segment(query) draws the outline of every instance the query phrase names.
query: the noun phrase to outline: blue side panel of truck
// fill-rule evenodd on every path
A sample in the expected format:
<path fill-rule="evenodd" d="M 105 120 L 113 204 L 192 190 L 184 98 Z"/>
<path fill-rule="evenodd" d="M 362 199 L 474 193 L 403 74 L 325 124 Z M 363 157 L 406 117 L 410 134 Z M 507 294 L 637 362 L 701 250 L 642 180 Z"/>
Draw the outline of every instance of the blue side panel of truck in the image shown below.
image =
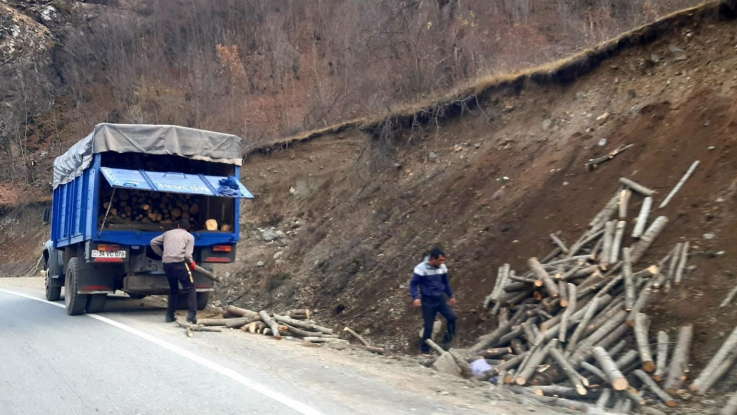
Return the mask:
<path fill-rule="evenodd" d="M 113 243 L 131 246 L 149 244 L 150 240 L 162 233 L 149 231 L 98 229 L 97 213 L 99 208 L 99 192 L 102 181 L 108 181 L 113 187 L 124 188 L 137 188 L 145 190 L 195 194 L 218 197 L 217 188 L 221 176 L 187 175 L 179 173 L 157 173 L 101 167 L 101 154 L 95 154 L 93 163 L 77 177 L 73 181 L 60 185 L 54 190 L 52 206 L 52 232 L 51 239 L 56 249 L 86 241 Z M 239 198 L 253 198 L 252 194 L 236 179 L 241 194 L 233 196 L 235 222 L 231 232 L 192 231 L 195 238 L 195 246 L 210 246 L 218 244 L 231 244 L 239 241 L 240 229 L 239 221 L 240 213 Z M 140 187 L 132 185 L 135 178 L 143 182 Z M 240 177 L 240 167 L 235 165 L 235 177 Z M 189 189 L 201 189 L 201 191 L 182 191 L 185 187 Z M 107 170 L 105 175 L 101 174 L 103 169 Z"/>

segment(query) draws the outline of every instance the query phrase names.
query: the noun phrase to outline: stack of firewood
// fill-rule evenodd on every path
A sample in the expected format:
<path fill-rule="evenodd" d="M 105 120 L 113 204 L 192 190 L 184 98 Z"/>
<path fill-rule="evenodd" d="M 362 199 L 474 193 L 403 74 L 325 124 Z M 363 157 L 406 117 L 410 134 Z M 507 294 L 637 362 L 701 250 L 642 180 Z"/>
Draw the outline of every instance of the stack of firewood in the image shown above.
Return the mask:
<path fill-rule="evenodd" d="M 98 218 L 100 224 L 104 221 L 111 224 L 129 222 L 154 223 L 172 223 L 181 218 L 188 218 L 194 223 L 199 223 L 200 211 L 199 203 L 190 195 L 120 189 L 115 189 L 108 197 L 103 197 L 104 202 L 102 203 Z"/>
<path fill-rule="evenodd" d="M 687 269 L 689 242 L 678 243 L 665 257 L 654 263 L 640 264 L 641 259 L 668 222 L 667 217 L 661 216 L 648 223 L 654 191 L 627 179 L 620 179 L 621 187 L 589 224 L 588 230 L 569 246 L 557 235 L 550 235 L 554 250 L 543 259 L 529 258 L 527 271 L 518 273 L 505 264 L 499 268 L 495 287 L 484 303 L 484 310 L 498 317 L 498 329 L 482 337 L 470 349 L 454 350 L 468 362 L 484 358 L 493 368 L 475 377 L 480 380 L 488 380 L 534 399 L 555 405 L 586 410 L 590 405 L 579 400 L 590 400 L 601 409 L 613 407 L 615 412 L 628 413 L 634 408 L 642 408 L 653 399 L 674 408 L 688 374 L 689 353 L 693 334 L 693 325 L 683 326 L 674 340 L 664 331 L 654 333 L 649 330 L 650 317 L 645 312 L 648 301 L 680 284 Z M 704 393 L 727 372 L 737 358 L 737 328 L 713 360 L 691 386 L 692 391 Z M 628 218 L 628 201 L 636 195 L 644 198 L 639 215 Z M 624 247 L 625 234 L 631 234 L 632 244 Z M 649 414 L 658 412 L 648 407 Z"/>

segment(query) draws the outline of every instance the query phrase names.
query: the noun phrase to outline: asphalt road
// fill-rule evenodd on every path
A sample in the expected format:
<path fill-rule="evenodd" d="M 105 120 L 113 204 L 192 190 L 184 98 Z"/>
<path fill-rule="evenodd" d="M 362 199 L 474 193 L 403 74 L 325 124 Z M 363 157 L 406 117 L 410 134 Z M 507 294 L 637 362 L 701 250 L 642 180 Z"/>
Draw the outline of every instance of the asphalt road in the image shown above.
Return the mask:
<path fill-rule="evenodd" d="M 160 307 L 124 297 L 111 297 L 104 312 L 98 315 L 68 316 L 61 302 L 47 303 L 40 292 L 0 284 L 0 413 L 6 415 L 59 414 L 219 414 L 472 414 L 484 413 L 507 414 L 520 413 L 510 404 L 486 402 L 480 406 L 438 391 L 449 388 L 448 382 L 424 368 L 388 368 L 388 359 L 367 354 L 350 358 L 334 350 L 306 348 L 290 342 L 232 331 L 224 333 L 198 333 L 190 340 L 176 325 L 163 323 L 163 311 Z M 400 376 L 391 376 L 390 370 L 399 370 Z"/>

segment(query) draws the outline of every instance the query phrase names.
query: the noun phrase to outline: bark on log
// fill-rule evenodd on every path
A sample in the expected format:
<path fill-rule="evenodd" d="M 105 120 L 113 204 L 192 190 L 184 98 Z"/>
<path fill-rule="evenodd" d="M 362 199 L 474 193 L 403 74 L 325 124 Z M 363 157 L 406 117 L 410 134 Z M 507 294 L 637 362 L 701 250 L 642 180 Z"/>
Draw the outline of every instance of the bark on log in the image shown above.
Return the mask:
<path fill-rule="evenodd" d="M 586 328 L 582 336 L 584 338 L 590 335 L 600 327 L 621 311 L 624 312 L 624 310 L 621 310 L 623 303 L 623 299 L 619 298 L 612 301 L 608 306 L 599 313 L 595 315 L 593 319 Z"/>
<path fill-rule="evenodd" d="M 626 188 L 621 190 L 620 197 L 618 204 L 619 216 L 620 221 L 624 221 L 627 217 L 627 213 L 628 203 L 631 196 L 631 191 Z"/>
<path fill-rule="evenodd" d="M 594 298 L 586 307 L 582 318 L 578 324 L 573 334 L 569 340 L 566 349 L 567 355 L 570 356 L 575 349 L 577 343 L 584 331 L 586 327 L 589 323 L 593 317 L 599 306 L 599 298 Z"/>
<path fill-rule="evenodd" d="M 560 248 L 561 252 L 567 255 L 570 251 L 569 250 L 563 241 L 558 238 L 555 234 L 550 234 L 550 237 L 554 244 Z"/>
<path fill-rule="evenodd" d="M 594 347 L 594 356 L 615 391 L 622 391 L 627 389 L 630 384 L 617 367 L 615 363 L 605 350 L 601 347 Z"/>
<path fill-rule="evenodd" d="M 576 285 L 568 283 L 567 290 L 570 296 L 570 307 L 567 307 L 563 314 L 561 322 L 561 327 L 558 334 L 559 340 L 564 343 L 567 338 L 567 334 L 569 326 L 569 320 L 571 316 L 575 310 L 577 306 L 576 302 L 577 298 Z"/>
<path fill-rule="evenodd" d="M 680 180 L 674 188 L 668 195 L 658 208 L 663 208 L 668 205 L 668 204 L 676 193 L 678 192 L 693 173 L 697 166 L 699 165 L 700 161 L 696 160 L 691 166 L 685 174 Z"/>
<path fill-rule="evenodd" d="M 587 362 L 582 362 L 580 366 L 581 366 L 581 368 L 586 370 L 604 382 L 608 382 L 608 380 L 605 374 L 597 367 Z"/>
<path fill-rule="evenodd" d="M 226 312 L 231 315 L 240 317 L 244 317 L 255 318 L 259 316 L 259 313 L 249 310 L 230 305 L 226 308 Z"/>
<path fill-rule="evenodd" d="M 509 332 L 514 319 L 505 324 L 500 326 L 493 332 L 489 334 L 480 337 L 478 342 L 468 350 L 472 353 L 477 353 L 486 348 L 493 346 L 498 342 L 501 337 Z"/>
<path fill-rule="evenodd" d="M 309 309 L 296 309 L 288 311 L 288 316 L 293 319 L 302 320 L 308 320 L 310 317 L 311 313 Z"/>
<path fill-rule="evenodd" d="M 516 282 L 512 282 L 514 283 L 509 283 L 504 287 L 504 291 L 507 293 L 513 293 L 526 290 L 526 289 L 530 288 L 529 284 L 528 283 Z"/>
<path fill-rule="evenodd" d="M 683 245 L 680 257 L 679 258 L 679 263 L 676 271 L 675 278 L 674 282 L 675 286 L 679 286 L 682 280 L 684 269 L 686 265 L 688 257 L 689 243 L 687 240 Z"/>
<path fill-rule="evenodd" d="M 484 358 L 494 358 L 503 356 L 512 353 L 513 351 L 512 347 L 501 347 L 499 348 L 492 348 L 486 349 L 480 352 L 479 355 Z"/>
<path fill-rule="evenodd" d="M 348 343 L 348 341 L 343 339 L 328 337 L 305 337 L 302 339 L 304 342 L 311 343 Z"/>
<path fill-rule="evenodd" d="M 499 338 L 498 342 L 491 344 L 492 345 L 496 345 L 497 347 L 510 343 L 513 339 L 517 339 L 519 337 L 523 334 L 521 326 L 517 326 L 517 327 L 503 336 Z"/>
<path fill-rule="evenodd" d="M 604 389 L 601 394 L 596 404 L 596 408 L 601 411 L 605 411 L 608 404 L 611 398 L 612 394 L 611 390 L 609 389 Z"/>
<path fill-rule="evenodd" d="M 626 323 L 631 327 L 635 327 L 635 321 L 637 314 L 641 312 L 646 306 L 650 298 L 652 291 L 651 287 L 647 287 L 641 291 L 633 308 L 627 318 Z"/>
<path fill-rule="evenodd" d="M 642 367 L 645 372 L 652 373 L 655 369 L 655 365 L 651 351 L 650 344 L 648 336 L 649 322 L 648 316 L 643 313 L 638 313 L 635 319 L 634 331 L 640 359 L 642 363 Z"/>
<path fill-rule="evenodd" d="M 593 354 L 593 349 L 597 346 L 605 349 L 619 340 L 629 331 L 629 327 L 624 323 L 620 323 L 620 325 L 601 339 L 598 343 L 593 344 L 584 344 L 584 342 L 580 343 L 578 348 L 571 356 L 569 360 L 576 368 L 582 362 L 588 360 Z"/>
<path fill-rule="evenodd" d="M 225 319 L 225 327 L 230 328 L 240 328 L 247 324 L 257 320 L 262 319 L 257 316 L 255 317 L 245 317 L 230 319 Z"/>
<path fill-rule="evenodd" d="M 640 408 L 640 411 L 645 415 L 667 415 L 666 413 L 654 408 L 645 406 Z"/>
<path fill-rule="evenodd" d="M 621 245 L 625 230 L 626 222 L 624 221 L 619 221 L 616 225 L 614 237 L 612 243 L 611 251 L 609 259 L 609 264 L 611 265 L 616 263 L 619 259 L 619 254 L 621 249 Z"/>
<path fill-rule="evenodd" d="M 290 318 L 286 316 L 276 315 L 274 315 L 274 320 L 286 324 L 296 327 L 309 330 L 314 331 L 320 332 L 326 334 L 334 334 L 332 329 L 324 327 L 318 325 L 303 321 Z"/>
<path fill-rule="evenodd" d="M 634 362 L 638 359 L 639 355 L 637 351 L 633 349 L 631 349 L 624 354 L 619 357 L 615 362 L 618 369 L 623 370 Z"/>
<path fill-rule="evenodd" d="M 568 378 L 573 384 L 578 394 L 582 396 L 588 394 L 585 386 L 588 386 L 588 382 L 585 378 L 575 371 L 571 365 L 559 350 L 555 348 L 549 348 L 549 355 L 553 358 L 563 371 Z M 586 385 L 584 383 L 585 380 Z"/>
<path fill-rule="evenodd" d="M 654 190 L 648 188 L 627 178 L 620 178 L 620 183 L 633 191 L 638 193 L 646 197 L 652 196 L 654 194 Z"/>
<path fill-rule="evenodd" d="M 633 230 L 632 237 L 639 239 L 644 231 L 646 226 L 648 216 L 652 207 L 653 197 L 646 197 L 644 200 L 634 228 Z"/>
<path fill-rule="evenodd" d="M 568 293 L 567 286 L 565 280 L 559 278 L 558 283 L 558 287 L 560 299 L 559 303 L 561 307 L 566 308 L 568 307 Z"/>
<path fill-rule="evenodd" d="M 219 328 L 215 327 L 210 327 L 200 326 L 192 324 L 178 320 L 176 320 L 177 324 L 181 327 L 186 329 L 190 331 L 209 332 L 221 332 L 223 331 Z"/>
<path fill-rule="evenodd" d="M 641 380 L 644 385 L 648 387 L 653 393 L 669 407 L 673 407 L 677 406 L 676 401 L 668 394 L 659 387 L 654 380 L 649 377 L 644 371 L 638 369 L 633 372 L 635 376 Z"/>
<path fill-rule="evenodd" d="M 665 390 L 670 393 L 675 393 L 680 387 L 684 379 L 688 364 L 691 342 L 693 334 L 693 325 L 689 324 L 681 328 L 676 346 L 675 347 L 664 386 Z"/>
<path fill-rule="evenodd" d="M 539 366 L 545 359 L 548 355 L 550 349 L 555 347 L 557 343 L 557 339 L 554 339 L 546 345 L 539 344 L 534 352 L 530 356 L 524 367 L 520 367 L 519 372 L 515 377 L 515 383 L 523 387 L 535 374 Z"/>
<path fill-rule="evenodd" d="M 660 233 L 669 220 L 664 216 L 659 216 L 651 225 L 636 244 L 633 245 L 631 253 L 632 264 L 636 264 L 642 257 Z"/>
<path fill-rule="evenodd" d="M 555 258 L 562 253 L 561 249 L 558 247 L 554 248 L 551 252 L 541 259 L 541 263 L 546 263 L 551 260 Z"/>
<path fill-rule="evenodd" d="M 542 324 L 540 328 L 543 332 L 545 336 L 545 341 L 548 341 L 557 336 L 560 328 L 560 322 L 562 319 L 562 312 L 556 316 Z M 585 313 L 585 307 L 593 299 L 588 297 L 577 301 L 576 308 L 576 312 L 570 317 L 572 322 L 579 322 L 583 317 Z M 600 309 L 606 306 L 611 300 L 611 296 L 607 295 L 603 295 L 599 300 L 597 307 Z"/>
<path fill-rule="evenodd" d="M 668 334 L 664 331 L 658 331 L 657 341 L 656 370 L 653 376 L 654 380 L 659 382 L 662 381 L 667 369 L 667 359 L 669 342 L 669 338 Z"/>
<path fill-rule="evenodd" d="M 518 339 L 512 339 L 510 342 L 511 350 L 512 348 L 513 353 L 519 355 L 525 352 L 527 349 L 523 343 L 523 342 Z"/>
<path fill-rule="evenodd" d="M 620 191 L 617 191 L 613 196 L 607 203 L 603 209 L 595 216 L 589 224 L 594 229 L 597 225 L 607 221 L 611 218 L 612 215 L 617 209 L 620 196 Z"/>
<path fill-rule="evenodd" d="M 734 287 L 728 294 L 722 302 L 719 307 L 722 308 L 728 306 L 737 294 L 737 286 Z"/>
<path fill-rule="evenodd" d="M 629 248 L 624 248 L 623 255 L 623 277 L 625 285 L 625 310 L 630 311 L 634 308 L 635 300 L 636 302 L 634 283 L 632 276 L 632 270 L 631 253 Z"/>
<path fill-rule="evenodd" d="M 323 337 L 322 333 L 303 330 L 289 325 L 279 325 L 279 333 L 283 335 L 293 335 L 296 337 L 302 337 L 300 338 L 309 337 Z"/>
<path fill-rule="evenodd" d="M 715 372 L 725 359 L 737 349 L 737 328 L 735 328 L 730 335 L 724 342 L 720 348 L 700 374 L 694 381 L 691 386 L 692 391 L 703 393 L 702 391 L 704 382 Z"/>
<path fill-rule="evenodd" d="M 737 392 L 735 392 L 725 405 L 720 412 L 720 415 L 737 415 Z"/>
<path fill-rule="evenodd" d="M 627 339 L 623 339 L 610 347 L 604 347 L 610 355 L 611 356 L 615 356 L 620 354 L 625 348 L 627 344 Z"/>
<path fill-rule="evenodd" d="M 667 275 L 667 279 L 666 282 L 671 281 L 675 278 L 675 275 L 677 267 L 680 262 L 680 256 L 682 252 L 683 243 L 677 243 L 674 249 L 675 251 L 671 257 L 669 264 Z"/>
<path fill-rule="evenodd" d="M 555 406 L 584 412 L 588 412 L 589 406 L 585 403 L 571 400 L 545 396 L 540 396 L 531 391 L 530 388 L 518 387 L 513 386 L 505 388 L 511 391 L 519 394 L 525 397 L 551 406 Z"/>
<path fill-rule="evenodd" d="M 614 221 L 607 221 L 605 225 L 605 232 L 603 238 L 602 252 L 600 256 L 599 262 L 599 266 L 602 270 L 606 270 L 609 263 L 612 247 L 613 238 L 614 238 L 616 222 Z"/>
<path fill-rule="evenodd" d="M 226 322 L 229 319 L 222 318 L 220 319 L 198 319 L 197 325 L 207 326 L 225 326 Z"/>
<path fill-rule="evenodd" d="M 361 336 L 353 330 L 348 327 L 344 327 L 344 331 L 352 336 L 357 340 L 364 346 L 366 347 L 370 347 L 371 345 Z"/>
<path fill-rule="evenodd" d="M 385 353 L 385 349 L 380 347 L 368 346 L 364 346 L 360 348 L 362 349 L 372 353 L 379 354 L 383 354 Z"/>
<path fill-rule="evenodd" d="M 272 336 L 277 339 L 281 339 L 281 336 L 279 332 L 279 327 L 275 320 L 271 318 L 266 310 L 262 310 L 258 313 L 262 321 L 270 328 Z"/>
<path fill-rule="evenodd" d="M 549 275 L 535 257 L 528 259 L 528 264 L 535 275 L 541 281 L 549 295 L 554 298 L 559 297 L 557 286 Z"/>
<path fill-rule="evenodd" d="M 575 388 L 553 384 L 554 385 L 537 385 L 533 387 L 529 387 L 533 392 L 539 396 L 556 396 L 561 398 L 580 399 L 597 399 L 601 394 L 601 390 L 593 389 L 588 390 L 585 398 L 580 395 Z"/>

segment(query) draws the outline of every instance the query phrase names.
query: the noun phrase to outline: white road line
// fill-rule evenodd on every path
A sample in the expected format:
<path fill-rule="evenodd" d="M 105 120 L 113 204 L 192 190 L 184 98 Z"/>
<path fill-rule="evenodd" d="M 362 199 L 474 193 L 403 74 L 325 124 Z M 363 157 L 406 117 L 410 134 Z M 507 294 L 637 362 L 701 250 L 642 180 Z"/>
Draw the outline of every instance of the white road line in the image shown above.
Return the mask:
<path fill-rule="evenodd" d="M 151 335 L 134 328 L 102 316 L 94 314 L 85 314 L 90 317 L 123 330 L 155 344 L 223 375 L 240 384 L 282 404 L 296 411 L 301 414 L 310 415 L 323 415 L 320 411 L 305 404 L 284 395 L 250 379 L 232 370 L 177 346 Z M 66 308 L 64 304 L 49 301 L 29 295 L 0 288 L 0 292 L 18 296 L 37 301 L 62 308 Z"/>

